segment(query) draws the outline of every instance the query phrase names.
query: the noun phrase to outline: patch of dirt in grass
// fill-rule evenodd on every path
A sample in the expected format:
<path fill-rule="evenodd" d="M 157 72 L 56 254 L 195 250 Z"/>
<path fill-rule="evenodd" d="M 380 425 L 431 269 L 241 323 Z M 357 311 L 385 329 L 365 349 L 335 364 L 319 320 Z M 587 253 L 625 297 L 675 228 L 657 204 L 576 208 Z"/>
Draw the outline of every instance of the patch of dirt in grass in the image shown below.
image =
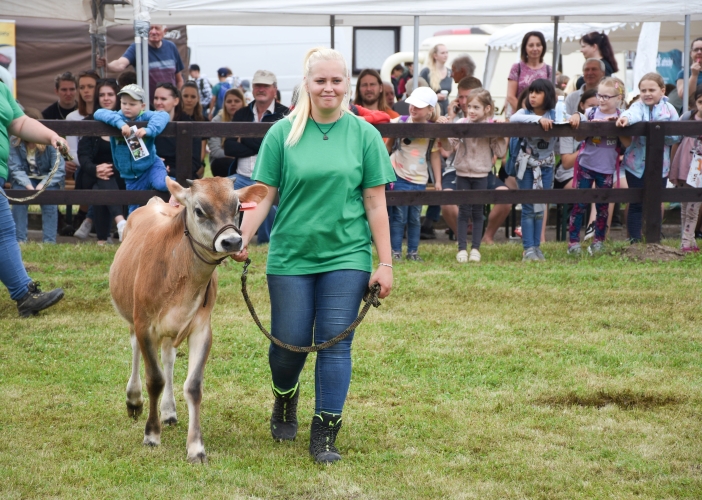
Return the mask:
<path fill-rule="evenodd" d="M 591 394 L 576 394 L 574 391 L 564 395 L 559 395 L 547 396 L 537 399 L 537 404 L 543 405 L 567 407 L 571 406 L 592 407 L 599 409 L 609 405 L 615 405 L 622 409 L 628 410 L 636 408 L 645 409 L 651 409 L 660 407 L 677 405 L 686 402 L 687 398 L 680 396 L 675 396 L 667 394 L 643 393 L 639 393 L 628 390 L 620 391 L 607 391 L 602 390 Z"/>
<path fill-rule="evenodd" d="M 24 263 L 24 266 L 28 274 L 29 273 L 35 273 L 40 271 L 40 267 L 36 264 L 30 263 Z"/>
<path fill-rule="evenodd" d="M 623 251 L 623 255 L 638 261 L 652 261 L 665 262 L 684 259 L 685 255 L 681 250 L 658 244 L 653 243 L 649 244 L 635 244 L 628 247 Z"/>

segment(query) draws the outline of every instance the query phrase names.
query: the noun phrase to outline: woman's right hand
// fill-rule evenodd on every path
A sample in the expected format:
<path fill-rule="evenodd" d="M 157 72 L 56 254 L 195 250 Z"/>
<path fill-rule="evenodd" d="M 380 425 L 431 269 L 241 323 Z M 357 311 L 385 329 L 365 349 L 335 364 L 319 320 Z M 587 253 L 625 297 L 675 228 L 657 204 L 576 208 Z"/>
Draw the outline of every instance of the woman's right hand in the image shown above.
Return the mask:
<path fill-rule="evenodd" d="M 96 166 L 96 176 L 100 179 L 104 180 L 108 180 L 114 174 L 112 169 L 113 165 L 108 163 L 103 163 Z"/>
<path fill-rule="evenodd" d="M 247 245 L 240 250 L 240 251 L 236 253 L 231 255 L 231 258 L 237 262 L 245 262 L 248 258 L 248 250 Z"/>

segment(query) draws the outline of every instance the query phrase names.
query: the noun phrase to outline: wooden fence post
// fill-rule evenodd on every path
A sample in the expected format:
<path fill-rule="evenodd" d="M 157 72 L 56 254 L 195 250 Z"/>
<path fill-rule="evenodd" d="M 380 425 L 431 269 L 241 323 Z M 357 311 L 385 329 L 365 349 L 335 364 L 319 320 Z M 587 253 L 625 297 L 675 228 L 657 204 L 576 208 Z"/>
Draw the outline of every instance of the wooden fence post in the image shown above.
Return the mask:
<path fill-rule="evenodd" d="M 193 164 L 192 160 L 193 156 L 193 131 L 192 122 L 175 122 L 176 128 L 175 141 L 176 139 L 176 180 L 182 186 L 187 187 L 186 182 L 187 179 L 192 179 L 193 175 Z"/>
<path fill-rule="evenodd" d="M 660 124 L 656 123 L 649 123 L 647 129 L 643 197 L 643 235 L 645 243 L 660 243 L 661 238 L 662 218 L 661 206 L 665 187 L 662 180 L 665 133 Z"/>

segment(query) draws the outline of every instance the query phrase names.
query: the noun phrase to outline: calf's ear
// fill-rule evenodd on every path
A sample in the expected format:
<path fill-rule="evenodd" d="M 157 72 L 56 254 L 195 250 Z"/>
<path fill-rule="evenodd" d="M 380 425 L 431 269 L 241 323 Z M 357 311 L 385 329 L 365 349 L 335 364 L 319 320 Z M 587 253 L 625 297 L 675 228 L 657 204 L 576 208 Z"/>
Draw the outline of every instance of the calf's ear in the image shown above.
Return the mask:
<path fill-rule="evenodd" d="M 179 204 L 184 205 L 191 189 L 182 187 L 180 184 L 173 180 L 168 176 L 166 176 L 165 181 L 169 191 L 173 197 L 177 200 Z"/>
<path fill-rule="evenodd" d="M 268 193 L 268 189 L 265 185 L 259 184 L 254 185 L 250 186 L 237 190 L 237 194 L 241 203 L 258 203 L 265 198 Z"/>

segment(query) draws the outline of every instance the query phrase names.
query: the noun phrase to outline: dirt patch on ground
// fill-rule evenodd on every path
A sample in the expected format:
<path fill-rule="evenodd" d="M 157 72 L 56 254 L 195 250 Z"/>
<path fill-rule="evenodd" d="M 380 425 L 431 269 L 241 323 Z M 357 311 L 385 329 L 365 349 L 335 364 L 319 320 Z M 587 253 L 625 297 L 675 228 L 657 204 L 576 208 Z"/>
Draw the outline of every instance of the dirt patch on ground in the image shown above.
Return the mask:
<path fill-rule="evenodd" d="M 666 406 L 677 405 L 686 402 L 686 398 L 678 396 L 672 395 L 648 393 L 639 393 L 627 390 L 621 391 L 610 391 L 602 390 L 595 393 L 582 395 L 573 392 L 566 394 L 543 397 L 536 400 L 537 404 L 562 407 L 575 406 L 602 408 L 609 405 L 615 405 L 622 409 L 630 410 L 634 408 L 649 409 Z"/>
<path fill-rule="evenodd" d="M 28 274 L 29 273 L 35 273 L 40 271 L 40 267 L 36 264 L 30 263 L 24 263 L 24 266 Z"/>
<path fill-rule="evenodd" d="M 623 251 L 623 255 L 634 260 L 642 261 L 652 261 L 665 262 L 684 259 L 685 255 L 681 250 L 675 248 L 653 243 L 651 244 L 635 244 L 628 247 Z"/>

